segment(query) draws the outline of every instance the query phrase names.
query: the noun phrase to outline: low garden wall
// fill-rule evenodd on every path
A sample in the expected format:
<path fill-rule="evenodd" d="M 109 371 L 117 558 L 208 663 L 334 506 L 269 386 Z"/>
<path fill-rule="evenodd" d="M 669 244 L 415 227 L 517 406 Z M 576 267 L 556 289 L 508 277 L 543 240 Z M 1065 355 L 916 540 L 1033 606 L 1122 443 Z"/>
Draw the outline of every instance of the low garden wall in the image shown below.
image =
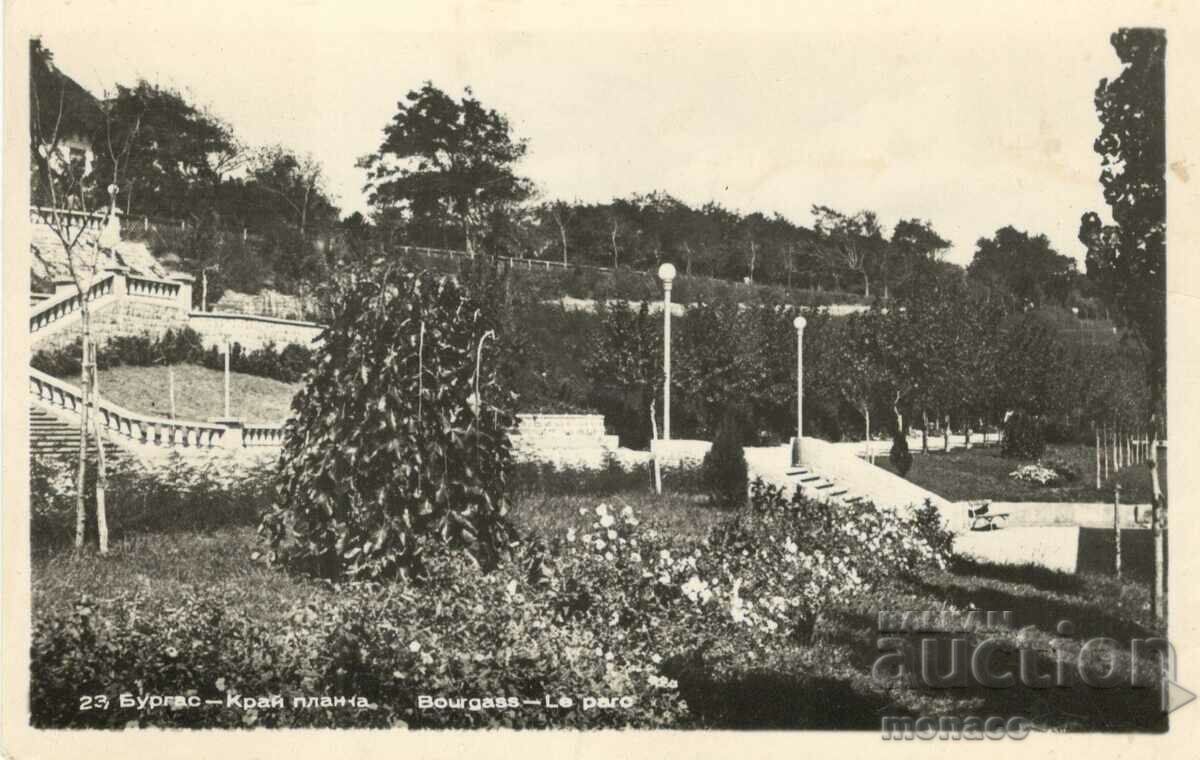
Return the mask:
<path fill-rule="evenodd" d="M 268 343 L 283 346 L 292 343 L 308 346 L 317 338 L 323 328 L 321 324 L 251 315 L 192 311 L 186 324 L 200 335 L 206 348 L 220 344 L 227 339 L 232 343 L 240 343 L 245 350 L 259 349 Z"/>

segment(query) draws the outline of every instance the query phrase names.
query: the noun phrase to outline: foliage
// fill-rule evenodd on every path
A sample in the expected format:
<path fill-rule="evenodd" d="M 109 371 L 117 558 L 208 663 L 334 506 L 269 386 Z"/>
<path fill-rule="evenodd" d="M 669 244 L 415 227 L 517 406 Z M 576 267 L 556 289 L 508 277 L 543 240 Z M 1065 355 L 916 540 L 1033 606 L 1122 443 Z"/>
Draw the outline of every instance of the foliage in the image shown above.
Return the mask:
<path fill-rule="evenodd" d="M 913 456 L 909 449 L 907 441 L 907 431 L 895 431 L 893 434 L 893 443 L 889 453 L 889 460 L 896 471 L 901 477 L 906 477 L 913 464 Z"/>
<path fill-rule="evenodd" d="M 653 317 L 644 301 L 635 312 L 628 304 L 620 303 L 599 312 L 600 325 L 589 347 L 584 367 L 593 380 L 593 403 L 618 430 L 622 445 L 630 447 L 645 446 L 650 439 L 649 405 L 662 387 L 661 320 Z"/>
<path fill-rule="evenodd" d="M 982 238 L 977 241 L 977 249 L 967 271 L 967 275 L 1001 295 L 1013 297 L 1017 306 L 1038 306 L 1050 301 L 1064 304 L 1076 278 L 1076 265 L 1074 259 L 1056 252 L 1045 235 L 1033 235 L 1008 226 L 998 230 L 992 238 Z"/>
<path fill-rule="evenodd" d="M 469 252 L 474 251 L 479 232 L 496 208 L 522 201 L 532 192 L 529 181 L 516 175 L 513 167 L 525 155 L 526 142 L 513 138 L 507 117 L 486 107 L 467 88 L 461 100 L 456 100 L 427 81 L 419 90 L 410 91 L 384 130 L 384 139 L 376 152 L 361 159 L 359 165 L 367 171 L 369 201 L 380 214 L 400 212 L 403 226 L 444 234 L 452 223 L 459 233 L 456 239 Z"/>
<path fill-rule="evenodd" d="M 452 281 L 390 267 L 381 272 L 364 272 L 350 283 L 317 351 L 312 372 L 294 402 L 281 457 L 280 502 L 263 521 L 273 560 L 292 569 L 329 578 L 366 579 L 424 575 L 424 555 L 439 544 L 451 545 L 484 567 L 493 567 L 507 544 L 509 530 L 504 521 L 511 454 L 507 431 L 514 426 L 513 397 L 498 381 L 496 347 L 485 343 L 493 327 L 481 304 Z"/>
<path fill-rule="evenodd" d="M 748 490 L 748 469 L 742 445 L 745 424 L 743 411 L 730 404 L 726 409 L 711 446 L 702 463 L 702 477 L 704 486 L 713 503 L 725 508 L 736 509 L 744 505 Z"/>
<path fill-rule="evenodd" d="M 122 454 L 107 463 L 108 526 L 114 542 L 136 533 L 189 530 L 207 531 L 232 525 L 255 525 L 273 500 L 274 462 L 234 457 L 203 460 L 174 453 L 159 462 L 144 462 Z M 76 486 L 73 475 L 75 462 L 67 458 L 33 454 L 31 458 L 30 502 L 32 547 L 37 550 L 67 545 L 74 535 Z M 89 520 L 88 532 L 94 531 L 94 493 L 95 463 L 89 465 L 85 490 Z"/>
<path fill-rule="evenodd" d="M 196 331 L 186 327 L 178 330 L 168 329 L 159 338 L 150 335 L 110 337 L 97 351 L 97 364 L 99 369 L 121 366 L 140 367 L 162 365 L 197 364 L 213 369 L 224 370 L 225 358 L 217 347 L 204 348 L 202 339 Z M 313 350 L 300 344 L 287 344 L 281 350 L 271 341 L 259 348 L 247 351 L 238 343 L 232 344 L 230 354 L 230 371 L 238 373 L 259 376 L 290 383 L 297 383 L 312 365 Z M 76 341 L 63 347 L 39 350 L 31 357 L 30 366 L 56 377 L 73 377 L 81 374 L 81 343 Z"/>
<path fill-rule="evenodd" d="M 1065 464 L 1049 461 L 1023 465 L 1010 473 L 1009 477 L 1015 480 L 1045 486 L 1062 486 L 1078 480 L 1078 474 Z"/>
<path fill-rule="evenodd" d="M 1087 272 L 1107 302 L 1113 304 L 1148 352 L 1147 375 L 1151 398 L 1151 414 L 1165 414 L 1166 356 L 1166 264 L 1165 33 L 1162 29 L 1124 28 L 1112 34 L 1111 42 L 1124 68 L 1116 80 L 1101 79 L 1095 94 L 1095 105 L 1102 129 L 1093 147 L 1102 159 L 1101 184 L 1115 224 L 1105 226 L 1096 212 L 1087 212 L 1081 219 L 1079 238 L 1087 247 Z"/>
<path fill-rule="evenodd" d="M 810 640 L 827 604 L 863 598 L 887 580 L 946 565 L 949 547 L 940 524 L 862 505 L 843 508 L 784 497 L 760 482 L 755 485 L 755 509 L 742 511 L 704 541 L 676 541 L 642 524 L 635 512 L 602 503 L 581 512 L 576 525 L 546 541 L 523 544 L 512 560 L 487 573 L 442 547 L 431 547 L 424 586 L 348 582 L 331 589 L 304 585 L 279 620 L 263 618 L 230 601 L 227 590 L 192 585 L 168 597 L 136 588 L 100 599 L 83 595 L 37 618 L 33 631 L 31 713 L 37 727 L 280 727 L 689 727 L 724 718 L 702 702 L 694 709 L 683 690 L 720 677 L 721 662 L 734 654 L 764 663 L 782 647 Z M 188 695 L 220 703 L 185 709 L 79 709 L 81 694 Z M 585 709 L 578 699 L 564 710 L 532 709 L 507 703 L 509 696 L 535 700 L 563 696 L 633 696 L 632 704 L 619 709 Z M 238 708 L 229 697 L 282 696 L 280 707 Z M 422 709 L 418 696 L 463 698 L 454 708 Z M 293 705 L 292 698 L 316 698 L 308 708 Z M 462 694 L 463 683 L 477 693 Z"/>
<path fill-rule="evenodd" d="M 1038 415 L 1022 412 L 1015 412 L 1005 422 L 1001 451 L 1003 456 L 1012 458 L 1039 459 L 1043 454 L 1046 446 L 1044 424 L 1043 420 Z"/>

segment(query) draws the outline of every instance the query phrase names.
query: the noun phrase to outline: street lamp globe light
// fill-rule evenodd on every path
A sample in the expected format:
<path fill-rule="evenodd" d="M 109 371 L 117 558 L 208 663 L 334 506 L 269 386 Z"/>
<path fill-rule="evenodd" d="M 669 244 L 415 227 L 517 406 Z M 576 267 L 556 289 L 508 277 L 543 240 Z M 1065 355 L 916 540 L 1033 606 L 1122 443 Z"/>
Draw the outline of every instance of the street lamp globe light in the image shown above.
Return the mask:
<path fill-rule="evenodd" d="M 664 295 L 663 304 L 664 336 L 663 340 L 664 360 L 663 413 L 663 440 L 670 440 L 670 418 L 671 360 L 671 293 L 672 283 L 676 273 L 675 267 L 667 261 L 660 266 L 658 274 L 663 283 Z"/>
<path fill-rule="evenodd" d="M 801 331 L 805 328 L 807 324 L 807 320 L 802 316 L 797 316 L 794 320 L 793 324 L 797 331 Z"/>

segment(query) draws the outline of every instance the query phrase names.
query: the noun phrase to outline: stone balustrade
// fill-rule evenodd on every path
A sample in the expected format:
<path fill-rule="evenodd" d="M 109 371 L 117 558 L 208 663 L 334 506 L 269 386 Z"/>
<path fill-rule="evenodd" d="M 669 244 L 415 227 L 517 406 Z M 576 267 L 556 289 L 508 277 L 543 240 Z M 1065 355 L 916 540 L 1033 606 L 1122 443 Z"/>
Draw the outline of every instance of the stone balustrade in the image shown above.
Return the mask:
<path fill-rule="evenodd" d="M 114 442 L 165 448 L 175 447 L 204 448 L 228 447 L 241 437 L 229 435 L 230 427 L 223 424 L 168 419 L 130 411 L 101 398 L 94 408 L 106 431 L 114 436 Z M 81 415 L 84 403 L 82 390 L 71 384 L 31 368 L 30 373 L 30 391 L 34 402 L 74 415 Z"/>
<path fill-rule="evenodd" d="M 80 295 L 71 283 L 70 288 L 60 287 L 54 295 L 36 304 L 30 317 L 30 331 L 36 340 L 38 333 L 44 331 L 68 317 L 79 312 L 82 302 Z M 115 274 L 108 274 L 98 279 L 87 291 L 87 299 L 89 303 L 114 295 L 117 289 Z"/>

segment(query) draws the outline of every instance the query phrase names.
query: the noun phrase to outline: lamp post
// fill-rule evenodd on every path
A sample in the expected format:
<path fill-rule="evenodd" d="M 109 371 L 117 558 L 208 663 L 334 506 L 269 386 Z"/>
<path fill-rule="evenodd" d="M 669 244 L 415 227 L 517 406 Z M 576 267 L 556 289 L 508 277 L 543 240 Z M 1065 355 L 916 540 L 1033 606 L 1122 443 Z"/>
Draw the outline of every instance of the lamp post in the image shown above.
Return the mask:
<path fill-rule="evenodd" d="M 797 333 L 797 432 L 795 452 L 795 464 L 799 465 L 802 461 L 802 445 L 803 393 L 803 332 L 807 322 L 803 316 L 797 316 L 793 323 Z"/>
<path fill-rule="evenodd" d="M 659 267 L 658 274 L 663 283 L 664 295 L 663 307 L 664 321 L 664 378 L 663 401 L 663 440 L 670 440 L 670 407 L 671 369 L 671 296 L 672 282 L 676 275 L 676 268 L 670 263 L 664 263 Z"/>

